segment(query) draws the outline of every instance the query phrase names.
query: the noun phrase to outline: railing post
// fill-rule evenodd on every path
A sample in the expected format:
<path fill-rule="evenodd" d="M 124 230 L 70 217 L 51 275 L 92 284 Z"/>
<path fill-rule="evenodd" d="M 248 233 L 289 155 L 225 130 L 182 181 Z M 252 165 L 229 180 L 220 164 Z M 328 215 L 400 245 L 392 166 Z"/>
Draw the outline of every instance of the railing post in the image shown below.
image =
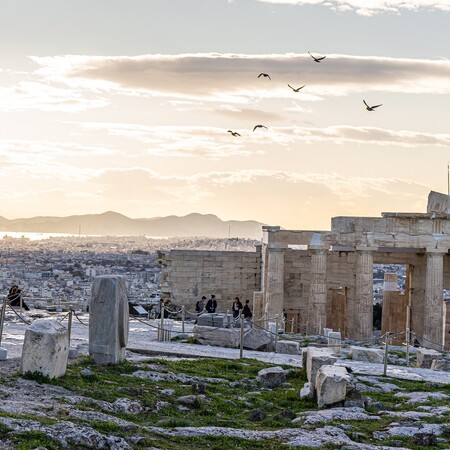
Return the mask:
<path fill-rule="evenodd" d="M 294 318 L 292 318 L 291 323 L 291 334 L 295 333 L 294 332 Z"/>
<path fill-rule="evenodd" d="M 72 328 L 73 312 L 72 308 L 70 308 L 68 318 L 68 329 L 69 347 L 70 347 L 71 332 Z"/>
<path fill-rule="evenodd" d="M 243 357 L 243 351 L 244 333 L 244 316 L 245 315 L 241 314 L 240 319 L 240 359 L 244 358 Z"/>
<path fill-rule="evenodd" d="M 160 311 L 161 316 L 160 319 L 160 332 L 159 341 L 164 341 L 164 316 L 165 310 L 164 306 L 161 306 Z"/>
<path fill-rule="evenodd" d="M 410 355 L 409 355 L 410 337 L 410 332 L 409 328 L 406 328 L 406 365 L 408 368 L 410 363 L 409 361 Z"/>
<path fill-rule="evenodd" d="M 277 351 L 278 336 L 279 320 L 279 316 L 277 313 L 276 318 L 275 335 L 275 354 Z"/>
<path fill-rule="evenodd" d="M 185 307 L 183 304 L 182 309 L 182 333 L 186 332 L 185 331 Z"/>
<path fill-rule="evenodd" d="M 386 376 L 387 372 L 387 366 L 388 352 L 389 344 L 390 332 L 386 332 L 385 337 L 385 347 L 384 362 L 384 366 L 383 375 Z"/>
<path fill-rule="evenodd" d="M 0 345 L 1 345 L 3 329 L 3 327 L 5 316 L 7 303 L 7 299 L 5 296 L 3 303 L 0 318 Z"/>

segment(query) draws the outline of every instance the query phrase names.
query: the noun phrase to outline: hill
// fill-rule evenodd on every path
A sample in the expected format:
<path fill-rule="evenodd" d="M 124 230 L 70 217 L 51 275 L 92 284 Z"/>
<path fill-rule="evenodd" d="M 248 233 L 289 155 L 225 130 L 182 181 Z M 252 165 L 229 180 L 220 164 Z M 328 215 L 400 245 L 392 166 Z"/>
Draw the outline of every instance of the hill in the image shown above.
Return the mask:
<path fill-rule="evenodd" d="M 254 239 L 260 239 L 262 233 L 261 228 L 263 224 L 256 221 L 223 221 L 215 215 L 194 213 L 184 216 L 172 216 L 152 218 L 143 218 L 133 219 L 115 212 L 110 211 L 99 214 L 79 215 L 65 217 L 43 216 L 28 218 L 21 218 L 9 220 L 0 216 L 0 227 L 2 231 L 22 232 L 58 233 L 93 235 L 139 235 L 169 237 L 180 237 L 203 236 L 215 238 L 236 237 Z"/>

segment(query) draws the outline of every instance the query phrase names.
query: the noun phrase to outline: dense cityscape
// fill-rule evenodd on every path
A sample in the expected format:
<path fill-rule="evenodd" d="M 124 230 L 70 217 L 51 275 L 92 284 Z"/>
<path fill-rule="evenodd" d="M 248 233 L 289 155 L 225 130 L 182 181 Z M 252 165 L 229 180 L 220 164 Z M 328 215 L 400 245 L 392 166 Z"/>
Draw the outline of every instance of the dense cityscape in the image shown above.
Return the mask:
<path fill-rule="evenodd" d="M 119 274 L 126 277 L 129 299 L 138 303 L 156 303 L 159 298 L 159 278 L 160 270 L 157 259 L 157 251 L 161 249 L 240 250 L 253 250 L 257 241 L 242 239 L 217 239 L 201 238 L 183 239 L 179 238 L 157 239 L 144 237 L 90 236 L 55 237 L 33 240 L 25 237 L 15 238 L 6 235 L 0 242 L 0 288 L 5 296 L 13 283 L 18 284 L 22 291 L 24 300 L 40 308 L 64 307 L 68 303 L 84 309 L 89 298 L 92 281 L 95 276 L 107 274 Z"/>

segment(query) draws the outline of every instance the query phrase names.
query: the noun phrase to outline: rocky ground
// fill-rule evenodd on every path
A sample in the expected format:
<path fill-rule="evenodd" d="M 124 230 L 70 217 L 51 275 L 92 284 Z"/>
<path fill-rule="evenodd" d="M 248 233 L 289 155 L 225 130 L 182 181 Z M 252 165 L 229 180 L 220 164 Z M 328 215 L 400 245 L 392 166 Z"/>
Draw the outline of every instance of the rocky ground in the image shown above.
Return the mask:
<path fill-rule="evenodd" d="M 152 357 L 128 351 L 126 361 L 120 365 L 103 367 L 93 365 L 86 355 L 86 328 L 80 323 L 74 327 L 73 346 L 78 347 L 79 356 L 71 360 L 65 377 L 55 380 L 29 375 L 19 376 L 20 360 L 18 356 L 23 327 L 17 322 L 6 326 L 4 337 L 9 352 L 7 361 L 0 361 L 0 449 L 167 449 L 254 449 L 321 448 L 327 449 L 450 448 L 450 386 L 447 373 L 433 373 L 427 369 L 409 369 L 403 366 L 389 365 L 388 377 L 382 376 L 382 366 L 343 359 L 336 363 L 350 366 L 359 395 L 357 402 L 348 401 L 319 410 L 314 400 L 300 400 L 299 392 L 307 379 L 297 357 L 246 351 L 243 360 L 237 359 L 239 351 L 178 343 L 155 343 L 153 330 L 133 322 L 129 338 L 133 347 L 161 355 Z M 273 366 L 282 366 L 283 377 L 272 386 L 259 375 L 260 371 Z M 400 358 L 397 350 L 390 359 Z"/>

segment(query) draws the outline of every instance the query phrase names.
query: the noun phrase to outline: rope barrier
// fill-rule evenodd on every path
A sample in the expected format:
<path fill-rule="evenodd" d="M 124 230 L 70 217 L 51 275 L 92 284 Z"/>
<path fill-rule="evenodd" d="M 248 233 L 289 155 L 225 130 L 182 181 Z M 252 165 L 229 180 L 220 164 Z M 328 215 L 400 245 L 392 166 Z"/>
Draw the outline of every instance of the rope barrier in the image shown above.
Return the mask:
<path fill-rule="evenodd" d="M 72 310 L 73 313 L 78 321 L 84 326 L 88 326 L 88 324 L 84 323 L 78 316 L 74 310 Z"/>

